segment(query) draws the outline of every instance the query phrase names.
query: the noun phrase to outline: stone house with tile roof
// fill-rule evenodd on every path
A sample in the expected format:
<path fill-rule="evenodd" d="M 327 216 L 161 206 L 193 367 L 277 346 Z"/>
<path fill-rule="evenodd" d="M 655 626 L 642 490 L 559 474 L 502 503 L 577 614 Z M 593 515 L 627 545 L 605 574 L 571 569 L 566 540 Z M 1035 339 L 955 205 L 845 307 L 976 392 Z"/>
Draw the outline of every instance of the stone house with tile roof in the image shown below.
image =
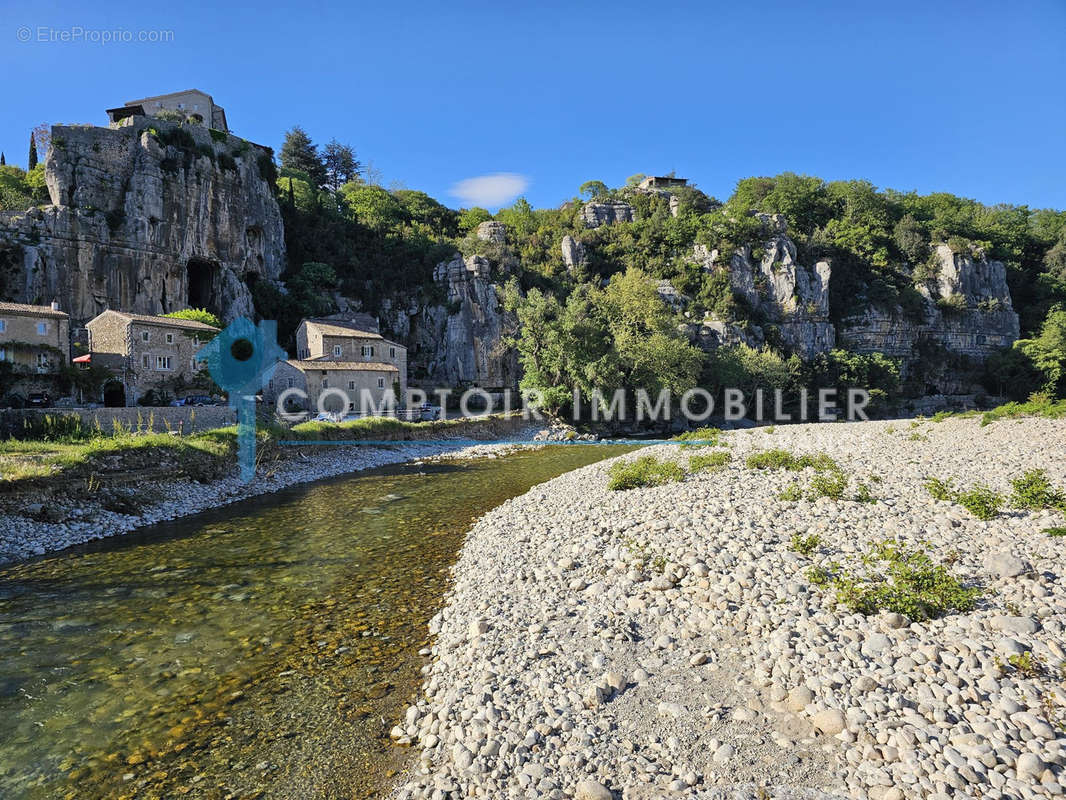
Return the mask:
<path fill-rule="evenodd" d="M 195 358 L 196 352 L 219 332 L 215 327 L 197 321 L 108 310 L 87 322 L 90 362 L 110 369 L 113 379 L 104 387 L 105 404 L 133 406 L 153 389 L 159 397 L 177 399 L 192 394 L 203 394 L 214 388 L 203 363 Z"/>
<path fill-rule="evenodd" d="M 331 318 L 304 319 L 296 331 L 297 358 L 302 361 L 333 361 L 390 365 L 396 368 L 400 390 L 400 397 L 405 397 L 407 389 L 407 348 L 399 343 L 386 339 L 379 333 L 358 322 Z"/>
<path fill-rule="evenodd" d="M 299 409 L 316 412 L 320 407 L 329 412 L 371 415 L 386 408 L 399 406 L 400 376 L 398 367 L 394 364 L 365 361 L 344 361 L 325 359 L 310 360 L 288 360 L 279 363 L 263 391 L 263 399 L 272 409 L 281 401 L 285 409 Z"/>
<path fill-rule="evenodd" d="M 0 360 L 15 365 L 17 371 L 38 374 L 51 374 L 70 364 L 69 316 L 60 310 L 57 303 L 45 306 L 0 302 Z"/>

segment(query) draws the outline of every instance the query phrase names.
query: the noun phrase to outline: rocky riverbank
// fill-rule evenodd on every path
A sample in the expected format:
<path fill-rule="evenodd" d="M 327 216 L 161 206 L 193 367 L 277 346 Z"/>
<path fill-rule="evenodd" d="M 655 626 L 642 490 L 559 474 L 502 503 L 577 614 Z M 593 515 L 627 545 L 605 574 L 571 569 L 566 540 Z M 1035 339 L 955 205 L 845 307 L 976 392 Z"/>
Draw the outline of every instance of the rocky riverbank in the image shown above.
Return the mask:
<path fill-rule="evenodd" d="M 1053 486 L 1066 487 L 1066 422 L 1041 419 L 1007 420 L 983 427 L 973 418 L 939 422 L 879 422 L 793 426 L 728 432 L 718 448 L 652 447 L 620 460 L 651 454 L 688 466 L 690 456 L 724 450 L 732 457 L 720 470 L 689 473 L 680 483 L 608 492 L 608 461 L 566 474 L 505 503 L 477 521 L 464 546 L 446 606 L 429 627 L 435 636 L 422 694 L 391 733 L 414 750 L 414 766 L 396 791 L 398 798 L 621 798 L 697 797 L 1018 798 L 1060 796 L 1066 787 L 1066 571 L 1062 540 L 1047 532 L 1065 524 L 1061 511 L 1004 509 L 985 521 L 955 502 L 933 499 L 923 484 L 932 476 L 966 489 L 983 483 L 1007 497 L 1024 471 L 1042 468 Z M 889 574 L 889 565 L 868 557 L 885 540 L 904 548 L 924 548 L 947 585 L 944 603 L 965 606 L 925 620 L 920 605 L 911 612 L 851 611 L 828 576 Z M 746 456 L 769 449 L 831 456 L 848 480 L 840 498 L 807 499 L 823 473 L 749 468 Z M 874 593 L 884 580 L 858 584 Z"/>
<path fill-rule="evenodd" d="M 390 464 L 433 458 L 464 458 L 497 457 L 515 446 L 489 443 L 465 446 L 443 441 L 404 441 L 394 446 L 334 446 L 310 452 L 302 449 L 287 453 L 287 457 L 258 468 L 255 481 L 243 483 L 236 474 L 206 483 L 185 479 L 162 481 L 135 489 L 93 491 L 91 485 L 83 493 L 58 499 L 52 496 L 48 503 L 26 503 L 17 510 L 0 513 L 0 564 L 9 563 L 94 540 L 121 534 L 165 520 L 170 520 L 241 500 L 278 491 L 287 487 Z M 528 439 L 536 429 L 518 431 L 509 438 Z"/>

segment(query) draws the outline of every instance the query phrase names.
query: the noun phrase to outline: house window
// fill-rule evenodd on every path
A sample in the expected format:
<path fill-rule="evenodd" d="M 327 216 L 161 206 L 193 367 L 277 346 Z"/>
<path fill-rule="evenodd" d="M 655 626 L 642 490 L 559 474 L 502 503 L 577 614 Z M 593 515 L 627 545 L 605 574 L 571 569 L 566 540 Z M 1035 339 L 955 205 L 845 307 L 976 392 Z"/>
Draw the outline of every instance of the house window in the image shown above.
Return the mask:
<path fill-rule="evenodd" d="M 142 356 L 142 367 L 145 369 L 151 369 L 151 357 L 147 353 Z"/>
<path fill-rule="evenodd" d="M 356 386 L 356 384 L 354 380 L 350 380 L 349 382 L 348 380 L 348 389 L 351 390 L 355 390 Z"/>
<path fill-rule="evenodd" d="M 394 347 L 390 347 L 389 350 L 389 354 L 390 358 L 395 359 L 397 354 L 396 352 L 396 348 Z"/>
<path fill-rule="evenodd" d="M 142 341 L 147 343 L 150 339 L 150 335 L 148 331 L 143 331 L 141 334 Z"/>
<path fill-rule="evenodd" d="M 0 362 L 8 360 L 7 352 L 6 348 L 0 347 Z"/>
<path fill-rule="evenodd" d="M 374 347 L 372 346 L 365 345 L 361 347 L 361 355 L 364 357 L 373 357 L 374 353 Z"/>
<path fill-rule="evenodd" d="M 385 386 L 385 379 L 379 376 L 378 381 L 378 388 L 384 388 Z"/>
<path fill-rule="evenodd" d="M 38 335 L 46 335 L 48 330 L 48 326 L 47 322 L 38 322 L 36 326 L 36 330 Z"/>
<path fill-rule="evenodd" d="M 2 333 L 6 331 L 6 321 L 1 319 L 0 320 L 0 333 Z"/>
<path fill-rule="evenodd" d="M 334 357 L 340 357 L 342 354 L 342 349 L 341 345 L 333 345 L 333 353 Z"/>
<path fill-rule="evenodd" d="M 323 378 L 322 381 L 322 388 L 329 388 L 329 385 L 328 378 Z"/>
<path fill-rule="evenodd" d="M 166 336 L 166 343 L 169 344 L 173 344 L 174 340 L 174 335 L 171 333 L 167 333 Z"/>
<path fill-rule="evenodd" d="M 294 388 L 295 384 L 295 379 L 291 377 L 287 379 L 287 388 Z"/>
<path fill-rule="evenodd" d="M 271 391 L 275 390 L 274 389 L 274 382 L 272 379 L 268 381 L 268 389 Z"/>
<path fill-rule="evenodd" d="M 39 369 L 46 369 L 49 365 L 48 358 L 45 353 L 36 353 L 36 364 Z"/>
<path fill-rule="evenodd" d="M 156 356 L 156 370 L 172 370 L 172 361 L 170 356 Z"/>

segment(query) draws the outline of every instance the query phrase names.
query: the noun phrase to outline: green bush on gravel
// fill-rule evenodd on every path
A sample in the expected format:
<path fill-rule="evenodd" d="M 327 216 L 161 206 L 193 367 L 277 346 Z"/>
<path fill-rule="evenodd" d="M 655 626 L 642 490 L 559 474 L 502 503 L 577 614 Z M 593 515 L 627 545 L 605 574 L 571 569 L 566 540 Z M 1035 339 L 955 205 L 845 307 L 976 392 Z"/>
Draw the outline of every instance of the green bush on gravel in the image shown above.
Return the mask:
<path fill-rule="evenodd" d="M 1058 509 L 1066 512 L 1066 493 L 1053 487 L 1047 477 L 1045 470 L 1039 469 L 1034 469 L 1025 472 L 1022 476 L 1011 481 L 1013 492 L 1011 498 L 1011 504 L 1016 507 L 1025 509 L 1036 510 L 1051 508 Z"/>
<path fill-rule="evenodd" d="M 660 461 L 654 456 L 647 455 L 633 461 L 615 462 L 609 469 L 609 477 L 607 488 L 614 491 L 645 487 L 657 486 L 682 480 L 686 474 L 680 465 L 671 461 Z"/>
<path fill-rule="evenodd" d="M 828 471 L 842 472 L 841 468 L 833 458 L 824 453 L 810 454 L 796 456 L 786 450 L 778 449 L 773 449 L 754 453 L 747 457 L 746 466 L 750 469 L 760 469 L 800 471 L 808 467 L 812 468 L 819 472 Z"/>
<path fill-rule="evenodd" d="M 731 460 L 731 454 L 723 451 L 718 451 L 703 455 L 696 455 L 689 458 L 689 470 L 692 472 L 709 471 L 714 471 L 725 467 Z"/>
<path fill-rule="evenodd" d="M 834 562 L 810 568 L 806 575 L 813 585 L 835 589 L 837 602 L 855 612 L 870 615 L 883 610 L 904 614 L 913 621 L 922 621 L 942 616 L 951 611 L 965 612 L 973 609 L 983 591 L 978 587 L 967 587 L 942 564 L 936 563 L 920 548 L 910 548 L 903 544 L 889 540 L 877 543 L 858 565 L 842 566 Z"/>

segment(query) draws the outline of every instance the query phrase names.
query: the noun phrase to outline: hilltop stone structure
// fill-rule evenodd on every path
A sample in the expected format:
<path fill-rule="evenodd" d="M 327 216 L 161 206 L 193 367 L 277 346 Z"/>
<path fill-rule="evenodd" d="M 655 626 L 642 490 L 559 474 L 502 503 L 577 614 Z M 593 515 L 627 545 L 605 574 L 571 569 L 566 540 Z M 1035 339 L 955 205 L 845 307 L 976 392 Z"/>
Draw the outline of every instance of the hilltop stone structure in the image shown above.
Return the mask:
<path fill-rule="evenodd" d="M 285 266 L 285 244 L 281 214 L 273 193 L 272 151 L 226 133 L 136 116 L 134 123 L 118 128 L 54 126 L 45 171 L 51 205 L 22 212 L 0 212 L 0 297 L 31 304 L 55 297 L 75 322 L 83 322 L 110 308 L 152 316 L 188 307 L 204 307 L 227 320 L 252 313 L 250 286 L 257 280 L 277 280 Z"/>
<path fill-rule="evenodd" d="M 112 127 L 130 124 L 135 116 L 155 116 L 164 111 L 181 114 L 188 120 L 224 132 L 229 130 L 224 109 L 215 103 L 211 95 L 197 89 L 190 89 L 182 91 L 128 101 L 122 106 L 106 110 Z"/>

